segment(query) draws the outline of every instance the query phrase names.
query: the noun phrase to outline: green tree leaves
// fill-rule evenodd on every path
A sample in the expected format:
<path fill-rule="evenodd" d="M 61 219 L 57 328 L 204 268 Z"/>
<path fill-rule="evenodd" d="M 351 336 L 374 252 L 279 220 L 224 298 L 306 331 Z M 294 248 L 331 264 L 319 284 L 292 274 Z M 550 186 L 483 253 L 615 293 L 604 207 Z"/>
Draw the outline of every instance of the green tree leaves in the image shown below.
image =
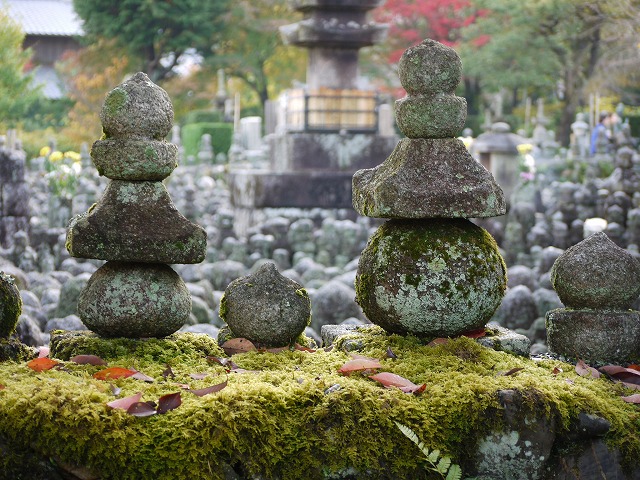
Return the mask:
<path fill-rule="evenodd" d="M 30 87 L 31 75 L 26 75 L 24 71 L 31 56 L 30 51 L 23 51 L 21 46 L 25 36 L 20 27 L 8 14 L 4 9 L 0 8 L 0 50 L 0 101 L 0 122 L 4 123 L 3 127 L 14 127 L 25 113 L 31 104 L 40 98 L 39 90 L 34 90 Z"/>
<path fill-rule="evenodd" d="M 83 27 L 90 41 L 94 41 L 98 38 L 113 38 L 122 46 L 127 47 L 134 56 L 139 59 L 141 68 L 155 82 L 171 76 L 172 70 L 180 61 L 188 51 L 194 51 L 206 58 L 214 53 L 212 49 L 220 35 L 224 24 L 224 15 L 229 5 L 229 0 L 183 0 L 179 1 L 125 0 L 118 2 L 107 0 L 74 0 L 74 8 L 84 22 Z"/>

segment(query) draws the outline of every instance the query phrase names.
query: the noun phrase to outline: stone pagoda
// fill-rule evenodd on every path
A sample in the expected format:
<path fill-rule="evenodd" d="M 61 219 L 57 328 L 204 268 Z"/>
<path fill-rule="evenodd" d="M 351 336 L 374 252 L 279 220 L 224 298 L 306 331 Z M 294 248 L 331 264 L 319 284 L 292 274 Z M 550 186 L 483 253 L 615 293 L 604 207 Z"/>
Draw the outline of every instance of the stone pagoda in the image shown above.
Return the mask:
<path fill-rule="evenodd" d="M 396 122 L 405 135 L 385 162 L 377 167 L 356 172 L 353 178 L 353 203 L 357 212 L 365 216 L 389 218 L 371 237 L 360 258 L 356 280 L 356 299 L 369 319 L 390 332 L 428 337 L 452 336 L 483 327 L 500 304 L 506 287 L 506 268 L 495 241 L 487 231 L 472 223 L 469 218 L 500 216 L 506 212 L 504 194 L 490 173 L 468 153 L 463 143 L 456 138 L 463 128 L 466 116 L 466 100 L 453 94 L 461 78 L 462 65 L 456 51 L 435 41 L 426 40 L 420 44 L 405 51 L 399 63 L 399 78 L 408 95 L 396 103 Z"/>
<path fill-rule="evenodd" d="M 102 198 L 85 213 L 74 217 L 70 222 L 67 233 L 67 249 L 73 257 L 100 259 L 108 261 L 94 273 L 79 298 L 78 313 L 83 322 L 92 330 L 104 337 L 163 337 L 180 329 L 191 313 L 191 298 L 184 281 L 168 264 L 198 263 L 204 260 L 206 251 L 206 233 L 201 227 L 188 221 L 175 207 L 162 181 L 169 176 L 176 166 L 177 147 L 164 140 L 172 127 L 173 111 L 170 99 L 165 91 L 151 82 L 144 73 L 138 73 L 107 94 L 100 116 L 105 137 L 93 144 L 91 155 L 98 172 L 110 179 Z"/>
<path fill-rule="evenodd" d="M 232 169 L 230 177 L 231 199 L 236 209 L 236 219 L 244 213 L 253 215 L 255 208 L 273 207 L 326 208 L 351 208 L 351 177 L 357 169 L 374 167 L 383 161 L 397 142 L 390 105 L 382 105 L 377 93 L 360 87 L 358 60 L 360 49 L 380 42 L 385 38 L 387 26 L 368 21 L 366 13 L 384 2 L 380 0 L 297 0 L 292 2 L 294 8 L 305 16 L 302 21 L 280 28 L 284 43 L 308 49 L 307 79 L 304 88 L 291 89 L 282 93 L 275 108 L 277 121 L 275 132 L 267 137 L 270 152 L 267 170 Z"/>

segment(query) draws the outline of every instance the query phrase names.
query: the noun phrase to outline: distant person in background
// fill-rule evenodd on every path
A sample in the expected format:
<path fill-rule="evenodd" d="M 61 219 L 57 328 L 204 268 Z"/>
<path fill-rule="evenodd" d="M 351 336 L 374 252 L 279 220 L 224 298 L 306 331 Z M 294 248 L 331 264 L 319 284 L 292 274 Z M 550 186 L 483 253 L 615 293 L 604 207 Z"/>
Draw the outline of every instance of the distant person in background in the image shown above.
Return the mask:
<path fill-rule="evenodd" d="M 601 112 L 599 116 L 599 121 L 591 132 L 590 153 L 592 156 L 596 153 L 608 153 L 610 142 L 610 134 L 609 125 L 610 127 L 611 114 L 607 112 Z"/>

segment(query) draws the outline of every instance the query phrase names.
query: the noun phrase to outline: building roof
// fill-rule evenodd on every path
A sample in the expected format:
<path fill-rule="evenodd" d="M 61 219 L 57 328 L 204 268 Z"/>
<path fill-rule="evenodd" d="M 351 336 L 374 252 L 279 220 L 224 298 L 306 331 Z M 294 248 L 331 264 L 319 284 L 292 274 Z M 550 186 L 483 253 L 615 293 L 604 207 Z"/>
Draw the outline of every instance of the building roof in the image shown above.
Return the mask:
<path fill-rule="evenodd" d="M 30 35 L 57 36 L 69 36 L 82 35 L 83 33 L 81 21 L 76 14 L 71 0 L 5 0 L 4 4 L 8 7 L 8 13 L 15 21 L 19 22 L 25 34 Z"/>

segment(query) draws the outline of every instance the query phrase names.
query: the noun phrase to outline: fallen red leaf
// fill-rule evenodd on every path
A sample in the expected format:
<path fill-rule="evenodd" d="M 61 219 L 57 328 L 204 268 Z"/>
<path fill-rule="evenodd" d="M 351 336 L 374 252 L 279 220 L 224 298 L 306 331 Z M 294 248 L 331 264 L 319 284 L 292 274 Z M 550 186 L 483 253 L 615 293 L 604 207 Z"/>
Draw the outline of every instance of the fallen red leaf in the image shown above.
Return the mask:
<path fill-rule="evenodd" d="M 433 340 L 428 343 L 427 346 L 432 347 L 445 344 L 449 342 L 450 339 L 441 337 Z"/>
<path fill-rule="evenodd" d="M 61 363 L 54 360 L 45 357 L 41 357 L 32 360 L 27 363 L 27 366 L 31 369 L 37 372 L 45 371 L 50 369 Z"/>
<path fill-rule="evenodd" d="M 463 336 L 474 339 L 484 337 L 486 334 L 486 329 L 483 327 L 481 328 L 465 332 L 460 335 Z"/>
<path fill-rule="evenodd" d="M 627 368 L 635 370 L 640 371 L 640 365 L 632 364 L 630 366 L 629 364 Z"/>
<path fill-rule="evenodd" d="M 49 347 L 45 346 L 41 346 L 38 350 L 38 358 L 48 357 L 50 351 Z"/>
<path fill-rule="evenodd" d="M 99 357 L 94 355 L 77 355 L 69 359 L 70 361 L 80 365 L 87 364 L 95 366 L 107 365 L 107 362 Z"/>
<path fill-rule="evenodd" d="M 598 378 L 601 376 L 600 372 L 596 369 L 585 364 L 584 360 L 579 360 L 576 365 L 575 370 L 578 375 L 585 377 L 591 377 Z"/>
<path fill-rule="evenodd" d="M 505 376 L 510 376 L 515 374 L 519 372 L 525 368 L 522 367 L 516 367 L 504 372 L 502 372 L 498 375 Z"/>
<path fill-rule="evenodd" d="M 228 381 L 223 381 L 225 382 L 208 387 L 200 389 L 192 390 L 190 389 L 189 391 L 194 394 L 200 397 L 201 397 L 208 394 L 213 393 L 220 391 L 226 387 L 228 383 Z"/>
<path fill-rule="evenodd" d="M 110 367 L 97 372 L 92 376 L 99 380 L 117 379 L 122 378 L 126 378 L 134 375 L 137 373 L 136 371 L 120 367 Z"/>
<path fill-rule="evenodd" d="M 621 397 L 624 401 L 629 403 L 640 404 L 640 394 L 634 394 L 629 396 L 623 397 Z"/>
<path fill-rule="evenodd" d="M 627 388 L 634 389 L 639 389 L 640 391 L 640 384 L 630 383 L 622 381 L 621 383 Z"/>
<path fill-rule="evenodd" d="M 251 351 L 256 351 L 257 349 L 253 343 L 249 340 L 245 338 L 232 338 L 234 339 L 227 340 L 221 347 L 224 351 L 229 356 L 240 353 L 245 353 Z"/>
<path fill-rule="evenodd" d="M 411 393 L 418 394 L 423 392 L 426 388 L 426 384 L 418 385 L 399 375 L 388 372 L 382 372 L 368 377 L 379 382 L 387 388 L 396 387 L 405 393 Z"/>
<path fill-rule="evenodd" d="M 600 368 L 599 370 L 606 373 L 611 377 L 616 380 L 622 381 L 628 383 L 640 385 L 640 371 L 637 370 L 614 365 L 608 365 Z"/>
<path fill-rule="evenodd" d="M 348 361 L 338 369 L 338 373 L 340 373 L 347 376 L 356 371 L 371 370 L 382 368 L 382 366 L 377 359 L 363 358 L 358 358 L 353 360 Z"/>
<path fill-rule="evenodd" d="M 137 394 L 127 397 L 111 401 L 107 403 L 107 407 L 108 406 L 115 409 L 120 409 L 127 410 L 135 403 L 141 402 L 140 401 L 142 394 L 143 393 L 139 392 Z"/>
<path fill-rule="evenodd" d="M 127 410 L 127 413 L 136 416 L 140 417 L 144 417 L 153 415 L 157 413 L 155 406 L 152 402 L 137 402 L 132 404 Z"/>
<path fill-rule="evenodd" d="M 161 396 L 158 401 L 157 414 L 163 414 L 180 406 L 182 402 L 180 392 L 175 392 L 177 393 L 168 394 Z"/>
<path fill-rule="evenodd" d="M 312 348 L 305 347 L 297 343 L 294 345 L 295 350 L 302 351 L 310 353 L 314 353 L 317 351 L 314 349 L 310 349 Z"/>
<path fill-rule="evenodd" d="M 6 388 L 4 385 L 0 384 L 0 390 L 2 390 Z"/>
<path fill-rule="evenodd" d="M 557 366 L 555 366 L 552 372 L 553 375 L 558 375 L 558 374 L 563 372 L 563 369 L 561 367 Z"/>

